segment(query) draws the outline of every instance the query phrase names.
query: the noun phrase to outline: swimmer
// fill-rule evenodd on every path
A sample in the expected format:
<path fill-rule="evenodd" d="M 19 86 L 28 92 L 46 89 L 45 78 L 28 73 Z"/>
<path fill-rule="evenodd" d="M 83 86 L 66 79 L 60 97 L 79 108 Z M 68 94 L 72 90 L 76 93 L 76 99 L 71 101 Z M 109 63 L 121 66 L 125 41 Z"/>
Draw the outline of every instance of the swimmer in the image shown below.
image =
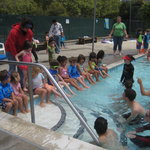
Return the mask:
<path fill-rule="evenodd" d="M 122 123 L 129 123 L 136 119 L 136 118 L 140 116 L 144 116 L 146 112 L 145 111 L 145 110 L 139 103 L 134 100 L 136 96 L 136 92 L 132 89 L 126 89 L 124 92 L 124 97 L 123 95 L 125 102 L 126 100 L 127 104 L 131 111 L 132 112 L 128 114 L 124 114 L 123 117 L 127 120 Z M 139 119 L 138 118 L 137 122 L 141 121 Z"/>
<path fill-rule="evenodd" d="M 108 128 L 108 123 L 106 119 L 102 117 L 98 117 L 95 121 L 94 125 L 94 129 L 95 129 L 99 137 L 99 140 L 102 147 L 107 149 L 114 150 L 122 150 L 127 148 L 120 145 L 122 144 L 120 144 L 119 141 L 117 134 L 114 130 Z"/>
<path fill-rule="evenodd" d="M 124 83 L 125 89 L 132 89 L 133 84 L 132 81 L 129 80 Z M 124 92 L 121 97 L 115 98 L 114 97 L 111 99 L 116 100 L 125 100 L 124 96 Z"/>
<path fill-rule="evenodd" d="M 137 133 L 147 131 L 145 130 L 150 130 L 150 110 L 147 110 L 145 117 L 144 116 L 145 121 L 149 122 L 149 123 L 141 127 L 136 129 L 136 131 L 131 131 L 127 133 L 127 137 L 135 144 L 140 147 L 150 147 L 150 136 L 145 136 L 137 135 Z"/>

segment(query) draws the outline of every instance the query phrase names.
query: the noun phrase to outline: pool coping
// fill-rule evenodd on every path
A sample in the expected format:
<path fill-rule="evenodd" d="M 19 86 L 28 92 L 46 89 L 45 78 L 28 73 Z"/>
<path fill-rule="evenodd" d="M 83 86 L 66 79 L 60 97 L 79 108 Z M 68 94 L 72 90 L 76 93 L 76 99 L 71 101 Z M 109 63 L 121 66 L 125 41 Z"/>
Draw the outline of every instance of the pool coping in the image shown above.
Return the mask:
<path fill-rule="evenodd" d="M 2 112 L 0 114 L 0 122 L 1 120 L 0 128 L 7 132 L 9 134 L 10 132 L 11 136 L 13 134 L 19 138 L 24 139 L 30 142 L 30 144 L 38 146 L 43 148 L 47 150 L 88 150 L 86 149 L 93 150 L 106 150 L 102 148 L 83 141 L 70 137 L 66 135 L 61 134 L 43 127 L 34 124 L 21 119 L 21 118 L 13 116 L 9 114 Z M 6 141 L 4 145 L 8 143 Z M 4 146 L 2 145 L 1 145 L 2 147 Z M 3 139 L 6 140 L 8 139 Z"/>
<path fill-rule="evenodd" d="M 108 65 L 107 66 L 108 70 L 113 69 L 115 67 L 122 65 L 124 62 L 124 60 L 120 60 L 120 61 L 115 62 Z M 135 59 L 145 56 L 145 54 L 142 54 L 138 55 L 134 55 L 134 57 Z"/>

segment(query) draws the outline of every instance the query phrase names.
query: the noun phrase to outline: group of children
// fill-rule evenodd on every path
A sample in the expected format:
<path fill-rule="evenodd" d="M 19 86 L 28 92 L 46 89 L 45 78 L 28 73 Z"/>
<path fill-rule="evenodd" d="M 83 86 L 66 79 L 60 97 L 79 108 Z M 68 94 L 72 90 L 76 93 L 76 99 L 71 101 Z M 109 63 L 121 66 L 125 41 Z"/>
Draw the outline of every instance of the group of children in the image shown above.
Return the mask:
<path fill-rule="evenodd" d="M 57 82 L 61 87 L 65 87 L 71 93 L 66 93 L 68 97 L 72 96 L 69 94 L 75 94 L 71 89 L 68 84 L 72 85 L 75 88 L 80 91 L 81 91 L 85 88 L 90 88 L 85 81 L 85 78 L 90 84 L 94 85 L 96 82 L 100 81 L 99 76 L 103 77 L 101 78 L 105 78 L 110 75 L 107 74 L 108 70 L 106 66 L 106 65 L 101 64 L 105 54 L 103 50 L 100 50 L 97 54 L 93 52 L 90 53 L 89 58 L 88 65 L 85 65 L 85 62 L 86 58 L 81 53 L 77 58 L 73 57 L 69 58 L 69 62 L 70 64 L 67 68 L 67 62 L 68 60 L 66 56 L 58 56 L 57 60 L 54 60 L 51 54 L 50 55 L 50 50 L 54 51 L 55 45 L 53 40 L 49 40 L 47 48 L 49 52 L 49 63 L 50 67 L 49 71 L 53 76 Z M 28 96 L 23 93 L 28 91 L 27 87 L 28 87 L 27 77 L 28 73 L 28 66 L 24 65 L 18 65 L 18 68 L 22 71 L 23 75 L 23 81 L 21 86 L 20 81 L 20 77 L 19 73 L 15 72 L 11 72 L 10 76 L 9 73 L 5 70 L 0 72 L 1 89 L 0 90 L 1 94 L 0 105 L 2 105 L 3 110 L 7 112 L 9 111 L 12 106 L 14 111 L 14 113 L 12 114 L 16 115 L 16 108 L 19 107 L 20 111 L 23 113 L 28 112 Z M 46 98 L 46 103 L 51 103 L 50 96 L 52 92 L 55 96 L 57 96 L 61 97 L 61 95 L 56 89 L 52 81 L 43 75 L 42 70 L 38 67 L 33 67 L 32 74 L 32 80 L 33 90 L 34 94 L 35 94 L 39 95 L 41 99 L 40 104 L 41 108 L 45 106 L 44 101 Z M 31 52 L 32 48 L 32 43 L 29 41 L 25 41 L 24 45 L 24 49 L 15 56 L 17 62 L 32 62 L 32 56 Z M 3 90 L 3 86 L 6 87 L 6 90 Z M 9 94 L 7 95 L 8 90 Z M 93 77 L 95 77 L 95 81 L 94 79 Z M 81 83 L 82 87 L 80 85 Z M 6 96 L 6 101 L 5 99 Z"/>
<path fill-rule="evenodd" d="M 138 29 L 136 35 L 136 48 L 139 55 L 140 52 L 142 48 L 144 51 L 144 53 L 148 54 L 147 55 L 147 59 L 150 60 L 150 50 L 148 49 L 149 45 L 150 37 L 150 29 L 146 29 L 143 34 L 143 30 L 142 29 Z"/>
<path fill-rule="evenodd" d="M 91 88 L 86 84 L 85 80 L 86 78 L 88 82 L 93 85 L 96 83 L 92 77 L 91 75 L 95 76 L 96 81 L 100 81 L 98 76 L 105 78 L 109 76 L 107 72 L 107 67 L 102 65 L 102 60 L 104 57 L 104 51 L 100 50 L 97 55 L 94 52 L 90 53 L 89 58 L 88 67 L 85 66 L 85 56 L 84 56 L 80 54 L 77 58 L 73 57 L 69 58 L 69 62 L 70 64 L 67 68 L 67 60 L 68 60 L 66 56 L 58 56 L 57 60 L 54 60 L 50 61 L 50 67 L 49 71 L 56 81 L 61 87 L 65 87 L 70 93 L 66 93 L 68 97 L 72 96 L 69 94 L 75 94 L 71 89 L 68 84 L 69 84 L 78 90 L 81 91 L 85 88 Z M 50 102 L 50 93 L 54 93 L 54 95 L 59 96 L 61 96 L 59 92 L 56 89 L 53 83 L 49 78 L 47 83 L 46 81 L 47 79 L 43 76 L 42 71 L 37 67 L 33 67 L 33 89 L 34 93 L 40 95 L 41 99 L 40 106 L 44 107 L 45 106 L 44 101 L 44 97 L 47 95 L 46 103 Z M 78 84 L 81 83 L 82 87 Z"/>

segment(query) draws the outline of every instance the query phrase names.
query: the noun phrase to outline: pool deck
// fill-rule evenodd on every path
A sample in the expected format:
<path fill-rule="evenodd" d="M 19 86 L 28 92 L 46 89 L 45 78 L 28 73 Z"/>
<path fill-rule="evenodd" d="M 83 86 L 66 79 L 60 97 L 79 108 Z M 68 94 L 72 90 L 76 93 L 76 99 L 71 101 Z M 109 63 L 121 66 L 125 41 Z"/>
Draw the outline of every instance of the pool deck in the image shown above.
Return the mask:
<path fill-rule="evenodd" d="M 51 149 L 58 150 L 89 150 L 102 150 L 102 148 L 95 146 L 85 142 L 81 141 L 75 139 L 52 131 L 40 126 L 27 122 L 26 121 L 21 119 L 2 112 L 0 112 L 0 122 L 1 120 L 0 129 L 0 135 L 1 133 L 0 142 L 0 150 L 7 149 L 16 150 L 20 150 L 20 146 L 22 150 L 30 150 L 28 149 L 37 150 L 48 149 L 53 150 Z M 117 64 L 118 62 L 122 64 L 122 56 L 117 55 L 113 56 L 112 52 L 113 54 L 112 48 L 113 44 L 104 44 L 99 41 L 99 42 L 95 43 L 95 50 L 93 50 L 97 53 L 101 49 L 105 51 L 106 55 L 103 62 L 106 64 L 112 64 L 108 66 L 110 68 Z M 60 55 L 64 55 L 68 57 L 68 58 L 72 56 L 76 57 L 80 54 L 82 54 L 87 57 L 92 50 L 91 51 L 92 44 L 78 45 L 73 43 L 66 46 L 66 49 L 62 49 Z M 123 55 L 129 54 L 136 55 L 137 51 L 135 49 L 135 41 L 124 41 L 123 46 Z M 48 63 L 48 57 L 45 51 L 40 51 L 38 52 L 39 58 L 39 62 L 49 68 Z M 7 69 L 9 65 L 0 65 L 0 70 Z M 52 123 L 55 124 L 60 121 L 60 115 L 62 114 L 58 114 L 59 116 L 57 120 L 55 116 L 55 121 Z M 53 114 L 53 110 L 57 107 L 55 106 L 50 106 L 54 108 L 52 108 L 50 113 L 48 114 Z M 54 115 L 50 115 L 50 119 L 54 119 Z M 57 112 L 60 113 L 59 109 Z M 58 56 L 57 54 L 56 57 Z M 18 115 L 21 116 L 23 115 Z"/>

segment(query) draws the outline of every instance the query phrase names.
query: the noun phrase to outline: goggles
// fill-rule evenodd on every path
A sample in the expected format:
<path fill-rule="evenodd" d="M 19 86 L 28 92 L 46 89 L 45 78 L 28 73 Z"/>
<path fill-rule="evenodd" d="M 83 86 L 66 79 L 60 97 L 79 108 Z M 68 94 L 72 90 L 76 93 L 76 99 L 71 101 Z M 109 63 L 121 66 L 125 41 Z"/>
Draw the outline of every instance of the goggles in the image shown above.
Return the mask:
<path fill-rule="evenodd" d="M 60 66 L 51 66 L 51 68 L 56 69 Z"/>

